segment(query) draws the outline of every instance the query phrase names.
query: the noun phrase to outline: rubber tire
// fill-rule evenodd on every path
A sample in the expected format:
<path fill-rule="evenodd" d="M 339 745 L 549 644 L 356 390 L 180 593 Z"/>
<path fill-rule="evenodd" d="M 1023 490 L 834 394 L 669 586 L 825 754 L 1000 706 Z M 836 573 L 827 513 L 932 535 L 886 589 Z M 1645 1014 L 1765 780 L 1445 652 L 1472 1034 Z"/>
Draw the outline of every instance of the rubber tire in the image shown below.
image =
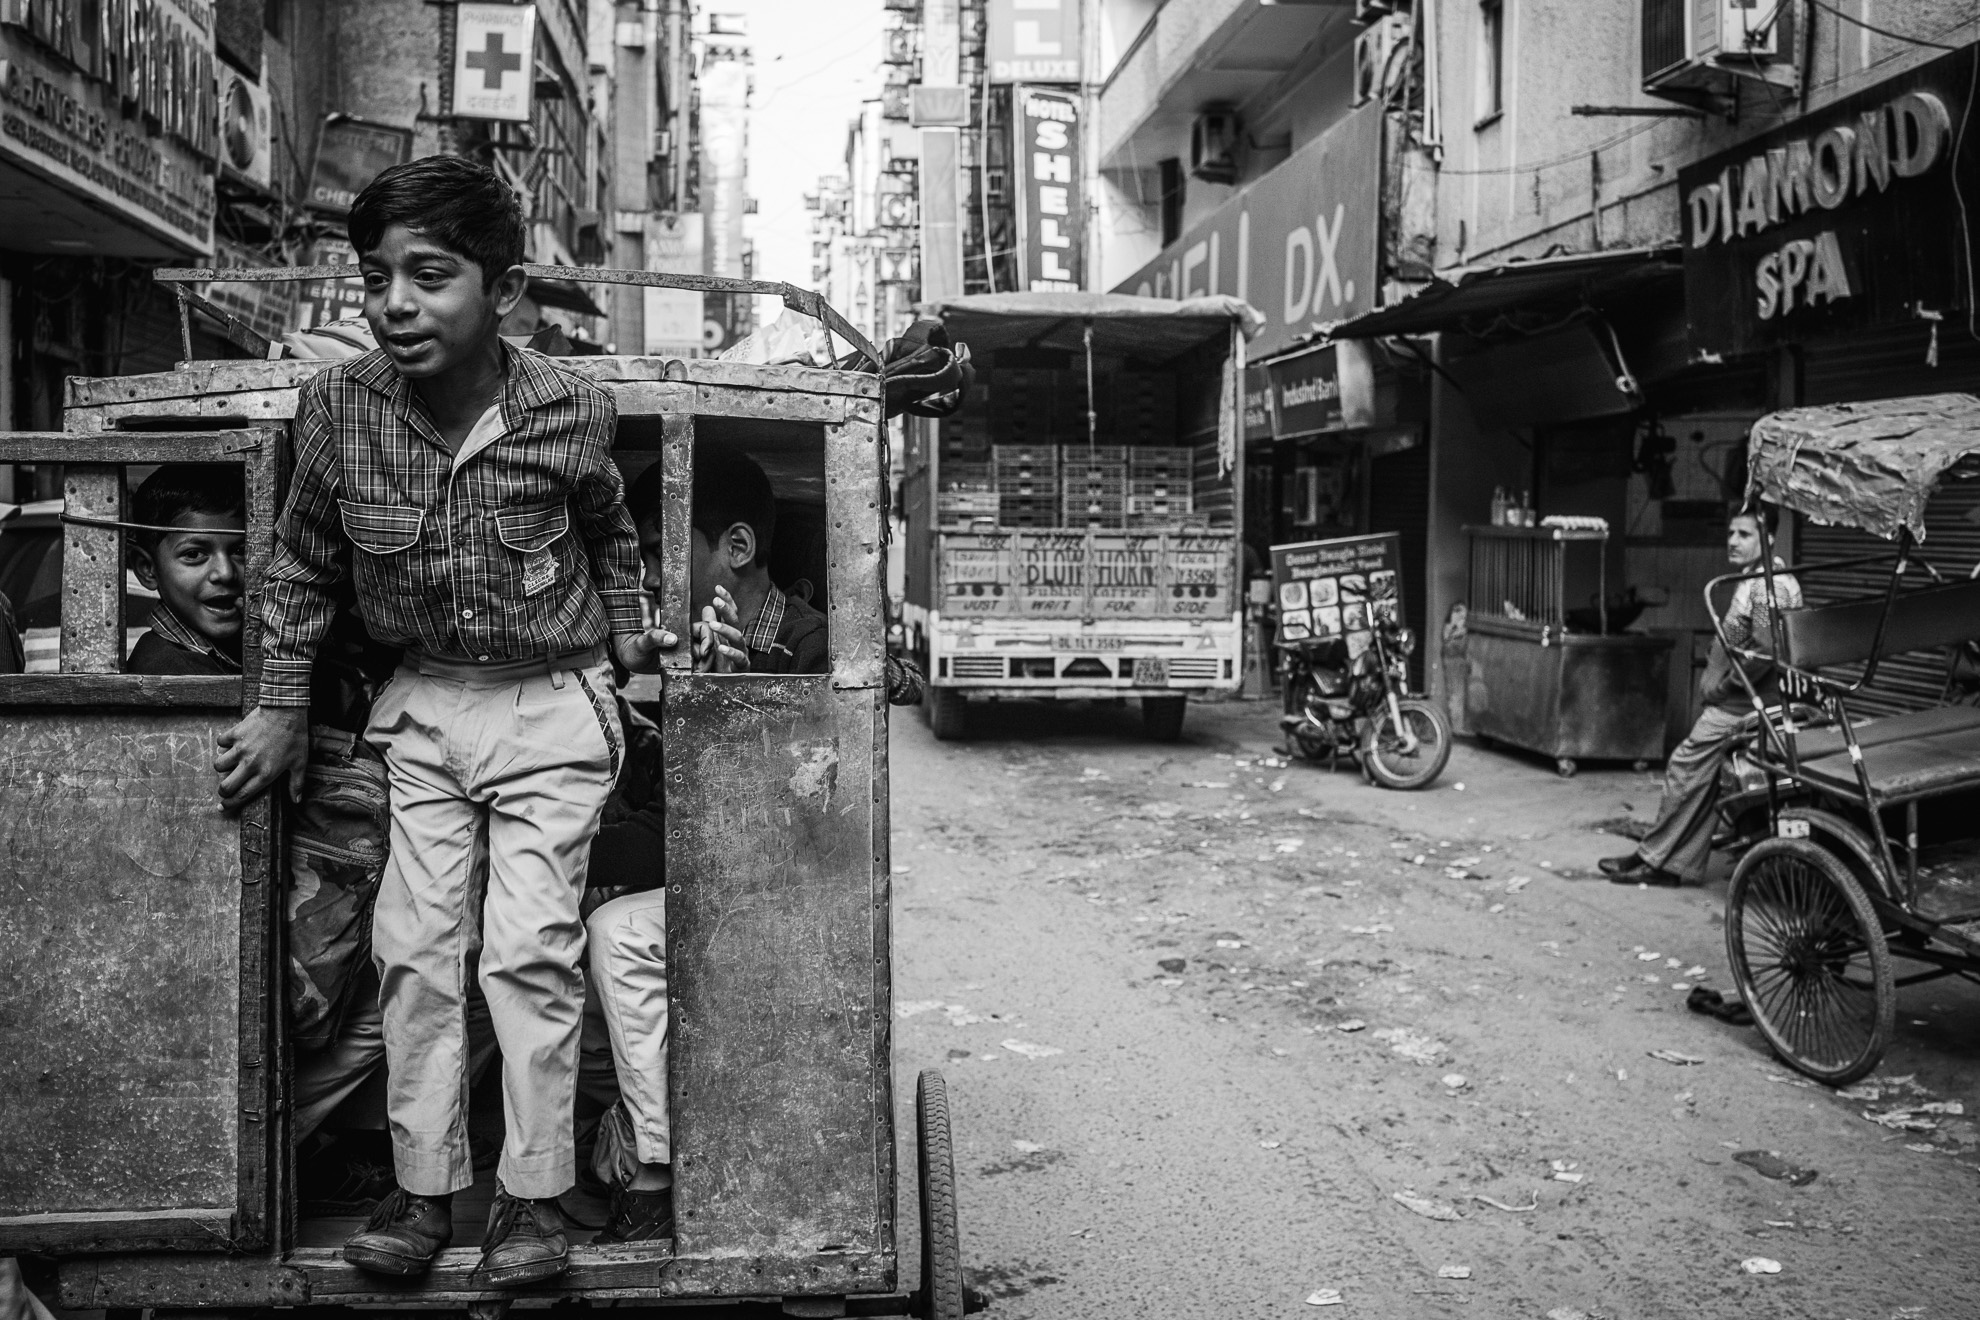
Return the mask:
<path fill-rule="evenodd" d="M 1383 787 L 1400 790 L 1420 789 L 1434 782 L 1447 765 L 1451 753 L 1453 736 L 1448 717 L 1440 704 L 1421 697 L 1402 698 L 1398 704 L 1405 713 L 1417 712 L 1427 715 L 1434 728 L 1440 745 L 1429 767 L 1408 775 L 1395 773 L 1382 763 L 1376 747 L 1382 731 L 1390 719 L 1386 704 L 1371 720 L 1360 750 L 1364 769 L 1370 778 Z"/>
<path fill-rule="evenodd" d="M 1175 742 L 1181 738 L 1187 704 L 1187 696 L 1140 697 L 1141 716 L 1144 732 L 1151 740 L 1161 742 Z"/>
<path fill-rule="evenodd" d="M 962 1320 L 966 1312 L 966 1296 L 961 1254 L 952 1133 L 945 1080 L 940 1072 L 931 1069 L 920 1072 L 916 1085 L 918 1177 L 920 1214 L 921 1278 L 914 1314 L 922 1320 Z"/>
<path fill-rule="evenodd" d="M 1891 957 L 1881 920 L 1850 869 L 1826 849 L 1808 839 L 1766 838 L 1743 856 L 1736 867 L 1727 893 L 1725 926 L 1728 958 L 1736 985 L 1763 1036 L 1780 1060 L 1807 1076 L 1834 1087 L 1846 1086 L 1869 1074 L 1880 1061 L 1894 1034 L 1896 1000 Z M 1869 960 L 1874 1018 L 1867 1041 L 1853 1054 L 1843 1059 L 1814 1059 L 1802 1056 L 1777 1023 L 1770 1020 L 1768 1007 L 1756 990 L 1747 954 L 1745 934 L 1757 873 L 1770 859 L 1788 857 L 1809 867 L 1843 899 Z"/>
<path fill-rule="evenodd" d="M 929 686 L 924 690 L 923 699 L 924 712 L 933 736 L 940 741 L 951 741 L 963 738 L 966 730 L 967 701 L 957 689 Z"/>

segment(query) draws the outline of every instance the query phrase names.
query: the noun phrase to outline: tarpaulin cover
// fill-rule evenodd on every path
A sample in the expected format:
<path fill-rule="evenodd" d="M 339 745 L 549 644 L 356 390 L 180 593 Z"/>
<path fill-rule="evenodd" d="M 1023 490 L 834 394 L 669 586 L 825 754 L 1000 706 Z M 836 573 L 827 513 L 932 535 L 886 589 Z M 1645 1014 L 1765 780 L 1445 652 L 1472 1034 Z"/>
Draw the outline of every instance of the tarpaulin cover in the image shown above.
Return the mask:
<path fill-rule="evenodd" d="M 1980 452 L 1980 400 L 1969 394 L 1947 393 L 1871 402 L 1837 404 L 1786 410 L 1763 418 L 1753 426 L 1749 451 L 1748 498 L 1758 495 L 1821 523 L 1853 526 L 1890 540 L 1906 527 L 1917 541 L 1925 540 L 1924 509 L 1942 474 L 1969 454 Z"/>
<path fill-rule="evenodd" d="M 1014 292 L 965 296 L 922 305 L 921 312 L 940 318 L 952 339 L 966 343 L 980 360 L 999 348 L 1036 347 L 1078 352 L 1083 348 L 1083 328 L 1089 320 L 1093 326 L 1093 347 L 1095 354 L 1129 356 L 1157 362 L 1166 361 L 1210 341 L 1223 339 L 1233 321 L 1241 323 L 1247 338 L 1258 333 L 1264 319 L 1244 301 L 1225 295 L 1179 300 L 1084 292 Z"/>

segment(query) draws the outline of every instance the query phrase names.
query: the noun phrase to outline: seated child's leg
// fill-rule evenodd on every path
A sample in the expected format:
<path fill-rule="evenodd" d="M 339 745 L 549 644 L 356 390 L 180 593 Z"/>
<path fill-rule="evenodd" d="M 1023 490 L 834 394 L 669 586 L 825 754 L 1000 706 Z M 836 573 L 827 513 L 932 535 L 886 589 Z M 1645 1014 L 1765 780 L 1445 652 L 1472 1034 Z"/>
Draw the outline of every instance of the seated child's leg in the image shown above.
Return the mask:
<path fill-rule="evenodd" d="M 442 1196 L 473 1184 L 466 1101 L 470 1080 L 467 1022 L 468 981 L 477 938 L 473 901 L 478 893 L 473 864 L 477 837 L 484 829 L 482 808 L 470 801 L 449 767 L 459 761 L 457 729 L 463 686 L 402 669 L 379 698 L 366 737 L 384 751 L 391 791 L 391 842 L 373 927 L 373 949 L 381 980 L 380 997 L 388 1059 L 388 1106 L 400 1187 L 421 1196 Z"/>
<path fill-rule="evenodd" d="M 482 707 L 461 717 L 481 726 L 475 737 L 474 787 L 489 803 L 490 882 L 483 907 L 480 979 L 502 1048 L 507 1137 L 499 1172 L 503 1184 L 515 1197 L 554 1198 L 572 1186 L 575 1174 L 573 1127 L 582 1008 L 584 927 L 580 911 L 592 839 L 619 767 L 622 733 L 610 700 L 610 673 L 600 667 L 586 671 L 566 670 L 486 689 Z"/>
<path fill-rule="evenodd" d="M 599 908 L 587 923 L 589 959 L 595 991 L 601 998 L 624 1104 L 632 1122 L 639 1162 L 650 1165 L 670 1163 L 670 1127 L 667 1103 L 668 1067 L 668 1012 L 664 888 L 618 897 Z"/>
<path fill-rule="evenodd" d="M 294 1075 L 292 1139 L 299 1144 L 319 1128 L 325 1119 L 358 1089 L 385 1063 L 385 1047 L 375 981 L 369 969 L 361 970 L 359 984 L 354 987 L 337 1033 L 329 1045 L 318 1051 L 298 1053 Z"/>

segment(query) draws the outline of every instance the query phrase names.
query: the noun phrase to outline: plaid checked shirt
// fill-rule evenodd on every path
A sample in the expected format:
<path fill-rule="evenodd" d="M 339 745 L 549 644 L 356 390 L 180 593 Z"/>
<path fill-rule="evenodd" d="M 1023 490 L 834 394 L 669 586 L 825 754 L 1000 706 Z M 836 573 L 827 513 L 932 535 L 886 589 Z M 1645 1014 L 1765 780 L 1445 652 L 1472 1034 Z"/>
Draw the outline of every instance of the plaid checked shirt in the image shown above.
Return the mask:
<path fill-rule="evenodd" d="M 772 584 L 755 618 L 743 632 L 743 639 L 746 650 L 753 652 L 768 652 L 777 645 L 787 607 L 787 596 L 778 588 Z"/>
<path fill-rule="evenodd" d="M 335 614 L 330 587 L 348 574 L 354 577 L 360 613 L 374 638 L 442 657 L 487 662 L 563 654 L 642 628 L 639 552 L 634 525 L 623 504 L 622 478 L 610 457 L 617 415 L 609 395 L 537 354 L 504 346 L 507 374 L 500 403 L 503 433 L 453 456 L 408 384 L 381 350 L 329 367 L 301 388 L 295 421 L 295 473 L 281 516 L 263 602 L 266 637 L 260 703 L 272 706 L 307 706 L 313 657 Z"/>
<path fill-rule="evenodd" d="M 162 639 L 189 651 L 216 662 L 234 673 L 239 673 L 241 669 L 240 661 L 218 650 L 204 637 L 187 624 L 172 610 L 161 601 L 153 607 L 149 623 L 150 629 Z"/>

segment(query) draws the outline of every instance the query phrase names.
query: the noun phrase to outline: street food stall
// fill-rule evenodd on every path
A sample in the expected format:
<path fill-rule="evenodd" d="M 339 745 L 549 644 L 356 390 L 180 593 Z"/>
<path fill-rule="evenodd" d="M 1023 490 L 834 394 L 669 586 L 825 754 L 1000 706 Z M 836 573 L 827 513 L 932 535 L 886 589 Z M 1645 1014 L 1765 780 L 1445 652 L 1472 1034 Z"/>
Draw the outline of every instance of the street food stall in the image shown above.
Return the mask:
<path fill-rule="evenodd" d="M 1620 631 L 1609 607 L 1605 553 L 1609 530 L 1597 519 L 1544 519 L 1540 525 L 1470 526 L 1470 573 L 1465 711 L 1470 728 L 1479 737 L 1554 758 L 1560 775 L 1573 776 L 1581 760 L 1656 761 L 1663 759 L 1671 637 Z M 1588 606 L 1573 604 L 1569 582 L 1586 579 L 1591 560 L 1596 591 Z"/>

